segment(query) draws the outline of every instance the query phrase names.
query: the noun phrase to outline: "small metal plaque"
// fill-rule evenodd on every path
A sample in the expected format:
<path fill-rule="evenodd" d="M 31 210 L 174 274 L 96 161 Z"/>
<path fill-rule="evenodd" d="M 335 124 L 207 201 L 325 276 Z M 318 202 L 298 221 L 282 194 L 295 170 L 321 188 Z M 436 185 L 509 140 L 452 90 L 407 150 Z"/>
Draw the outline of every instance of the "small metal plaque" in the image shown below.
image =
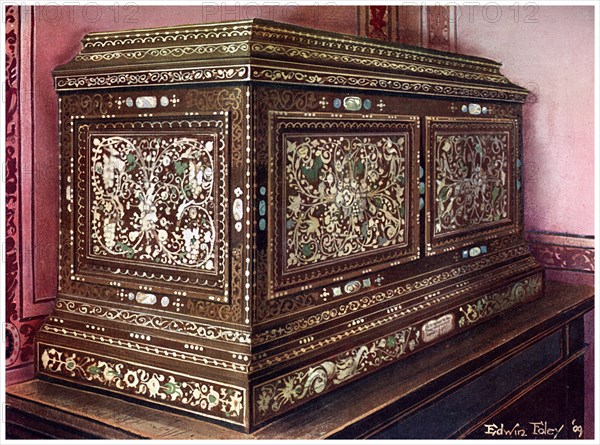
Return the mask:
<path fill-rule="evenodd" d="M 453 331 L 455 327 L 453 314 L 447 314 L 437 319 L 431 320 L 425 323 L 422 327 L 422 337 L 424 342 L 430 342 L 449 333 Z"/>

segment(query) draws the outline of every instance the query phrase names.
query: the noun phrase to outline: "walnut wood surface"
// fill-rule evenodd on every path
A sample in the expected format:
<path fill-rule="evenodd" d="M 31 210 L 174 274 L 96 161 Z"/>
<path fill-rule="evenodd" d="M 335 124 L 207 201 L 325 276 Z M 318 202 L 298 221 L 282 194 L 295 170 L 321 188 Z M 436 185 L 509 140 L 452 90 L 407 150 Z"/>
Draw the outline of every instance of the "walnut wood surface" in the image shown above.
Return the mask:
<path fill-rule="evenodd" d="M 427 400 L 412 400 L 412 396 L 425 388 L 433 388 L 432 398 L 459 385 L 468 379 L 483 372 L 593 307 L 594 288 L 547 282 L 545 297 L 504 313 L 493 322 L 482 325 L 405 359 L 333 393 L 311 402 L 251 434 L 246 434 L 193 418 L 131 403 L 120 399 L 40 380 L 34 380 L 7 388 L 8 424 L 12 424 L 24 419 L 38 417 L 81 432 L 83 436 L 109 438 L 194 439 L 322 439 L 347 430 L 359 435 L 363 434 L 355 430 L 361 422 L 367 420 L 372 430 L 377 424 L 377 413 L 402 399 L 409 399 L 413 402 L 402 406 L 407 412 L 425 404 Z"/>

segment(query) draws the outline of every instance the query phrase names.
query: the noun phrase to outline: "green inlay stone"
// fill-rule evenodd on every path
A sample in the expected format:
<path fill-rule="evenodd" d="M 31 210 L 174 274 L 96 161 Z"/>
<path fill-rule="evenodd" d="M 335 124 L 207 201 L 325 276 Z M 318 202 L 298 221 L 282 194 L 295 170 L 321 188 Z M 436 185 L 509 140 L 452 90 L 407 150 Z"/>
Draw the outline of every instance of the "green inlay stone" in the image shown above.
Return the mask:
<path fill-rule="evenodd" d="M 386 341 L 386 346 L 391 348 L 396 346 L 396 339 L 394 335 L 392 335 L 388 337 Z"/>

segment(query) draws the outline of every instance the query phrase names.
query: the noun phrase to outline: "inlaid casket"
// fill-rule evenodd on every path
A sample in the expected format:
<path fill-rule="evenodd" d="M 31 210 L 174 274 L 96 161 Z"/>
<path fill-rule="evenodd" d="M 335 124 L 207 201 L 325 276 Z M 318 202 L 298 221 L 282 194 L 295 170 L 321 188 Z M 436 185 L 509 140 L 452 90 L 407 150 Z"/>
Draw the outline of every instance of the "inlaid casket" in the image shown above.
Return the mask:
<path fill-rule="evenodd" d="M 522 219 L 522 105 L 528 92 L 499 73 L 500 64 L 485 59 L 312 30 L 260 20 L 89 34 L 79 55 L 53 72 L 60 105 L 60 275 L 56 307 L 36 338 L 38 374 L 166 407 L 250 431 L 313 399 L 543 294 L 542 270 L 524 243 Z"/>

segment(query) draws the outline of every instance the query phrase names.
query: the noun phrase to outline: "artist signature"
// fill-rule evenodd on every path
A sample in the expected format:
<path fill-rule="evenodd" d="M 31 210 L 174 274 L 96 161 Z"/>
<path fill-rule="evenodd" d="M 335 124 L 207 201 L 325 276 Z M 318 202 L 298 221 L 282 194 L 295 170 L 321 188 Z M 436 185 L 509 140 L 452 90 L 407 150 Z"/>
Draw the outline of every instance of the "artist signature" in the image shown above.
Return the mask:
<path fill-rule="evenodd" d="M 552 439 L 557 439 L 564 431 L 563 438 L 568 434 L 564 424 L 556 425 L 551 425 L 546 421 L 537 421 L 524 424 L 516 423 L 507 427 L 504 423 L 497 424 L 493 423 L 483 425 L 485 435 L 497 437 L 512 437 L 516 438 L 525 437 L 530 437 Z M 578 424 L 575 419 L 571 421 L 571 431 L 579 438 L 583 438 L 583 426 Z"/>

